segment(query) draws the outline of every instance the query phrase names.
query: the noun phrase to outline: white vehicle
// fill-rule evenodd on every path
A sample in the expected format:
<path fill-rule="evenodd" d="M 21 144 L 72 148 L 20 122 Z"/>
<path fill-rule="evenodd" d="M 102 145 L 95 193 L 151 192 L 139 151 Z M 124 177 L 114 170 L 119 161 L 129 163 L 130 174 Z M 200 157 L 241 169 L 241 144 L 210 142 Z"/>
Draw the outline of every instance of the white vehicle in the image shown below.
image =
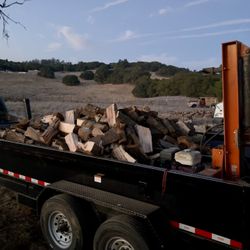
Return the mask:
<path fill-rule="evenodd" d="M 224 118 L 223 107 L 223 102 L 221 102 L 215 105 L 215 107 L 214 116 L 212 117 L 217 118 Z"/>

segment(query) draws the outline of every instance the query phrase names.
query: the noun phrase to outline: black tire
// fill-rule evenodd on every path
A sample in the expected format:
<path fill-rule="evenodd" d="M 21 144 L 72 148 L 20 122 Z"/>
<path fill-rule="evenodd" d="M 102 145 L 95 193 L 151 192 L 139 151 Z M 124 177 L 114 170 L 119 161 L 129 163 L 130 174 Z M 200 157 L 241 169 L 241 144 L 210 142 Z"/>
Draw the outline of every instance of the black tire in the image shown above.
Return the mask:
<path fill-rule="evenodd" d="M 114 249 L 141 250 L 150 250 L 148 242 L 148 238 L 145 230 L 145 226 L 133 218 L 125 215 L 117 216 L 110 218 L 102 224 L 101 224 L 96 233 L 94 239 L 94 250 L 110 250 Z"/>
<path fill-rule="evenodd" d="M 68 250 L 92 249 L 93 232 L 91 229 L 91 218 L 86 213 L 86 211 L 81 211 L 83 209 L 77 200 L 69 195 L 61 194 L 62 195 L 57 195 L 47 200 L 44 204 L 41 211 L 40 220 L 42 230 L 43 234 L 49 245 L 52 249 L 61 250 L 61 249 Z"/>

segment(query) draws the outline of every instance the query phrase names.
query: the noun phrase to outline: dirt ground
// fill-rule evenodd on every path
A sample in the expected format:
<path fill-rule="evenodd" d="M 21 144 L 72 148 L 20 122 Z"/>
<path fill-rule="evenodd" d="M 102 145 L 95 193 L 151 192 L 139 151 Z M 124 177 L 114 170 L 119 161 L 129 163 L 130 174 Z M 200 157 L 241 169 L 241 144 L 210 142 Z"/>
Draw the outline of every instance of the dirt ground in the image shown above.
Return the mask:
<path fill-rule="evenodd" d="M 60 82 L 64 74 L 60 73 L 56 74 L 56 79 L 47 79 L 41 78 L 31 73 L 24 74 L 12 73 L 4 73 L 0 72 L 0 94 L 5 100 L 9 110 L 13 113 L 19 116 L 24 116 L 24 106 L 22 102 L 23 98 L 29 98 L 31 102 L 33 116 L 36 116 L 56 111 L 62 112 L 74 108 L 90 103 L 105 107 L 112 103 L 117 103 L 119 108 L 132 105 L 139 106 L 147 106 L 163 115 L 167 117 L 178 117 L 184 119 L 192 119 L 196 117 L 199 120 L 210 119 L 211 115 L 211 110 L 206 109 L 201 110 L 188 108 L 187 103 L 188 99 L 185 97 L 175 97 L 139 98 L 135 98 L 131 93 L 133 86 L 129 84 L 113 85 L 112 84 L 100 85 L 92 81 L 84 82 L 82 81 L 80 86 L 70 87 L 64 85 Z M 39 224 L 39 219 L 32 210 L 17 203 L 15 194 L 9 191 L 4 188 L 0 188 L 0 249 L 7 250 L 21 249 L 30 250 L 44 250 L 49 248 L 43 239 Z"/>

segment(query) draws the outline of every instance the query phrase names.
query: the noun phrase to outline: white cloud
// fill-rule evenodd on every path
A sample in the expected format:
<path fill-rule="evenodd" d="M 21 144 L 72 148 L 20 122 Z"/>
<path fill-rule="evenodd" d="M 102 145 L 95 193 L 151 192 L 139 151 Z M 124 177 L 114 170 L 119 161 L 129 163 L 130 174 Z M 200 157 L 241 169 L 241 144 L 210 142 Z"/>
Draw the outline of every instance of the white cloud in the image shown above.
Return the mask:
<path fill-rule="evenodd" d="M 57 42 L 52 42 L 54 43 L 50 43 L 48 46 L 48 51 L 54 51 L 59 50 L 62 46 L 62 44 Z"/>
<path fill-rule="evenodd" d="M 90 24 L 94 24 L 95 22 L 95 20 L 93 16 L 91 15 L 89 15 L 87 19 L 87 22 Z"/>
<path fill-rule="evenodd" d="M 165 53 L 164 53 L 157 55 L 158 54 L 153 54 L 143 55 L 138 58 L 138 61 L 142 61 L 149 62 L 156 61 L 161 62 L 165 64 L 173 64 L 177 62 L 178 61 L 176 57 L 172 56 L 169 56 Z"/>
<path fill-rule="evenodd" d="M 204 4 L 210 1 L 211 0 L 195 0 L 197 1 L 193 1 L 188 3 L 183 7 L 190 7 L 198 5 Z"/>
<path fill-rule="evenodd" d="M 132 39 L 137 38 L 137 37 L 136 33 L 130 30 L 125 31 L 119 38 L 118 38 L 113 41 L 120 42 L 122 42 L 127 41 Z"/>
<path fill-rule="evenodd" d="M 58 28 L 58 34 L 59 36 L 63 36 L 64 38 L 71 47 L 76 50 L 80 50 L 84 49 L 88 47 L 88 41 L 86 37 L 73 31 L 71 27 L 65 26 Z"/>
<path fill-rule="evenodd" d="M 228 20 L 207 25 L 194 27 L 188 28 L 183 29 L 182 31 L 193 31 L 205 29 L 221 27 L 226 26 L 236 25 L 241 24 L 245 24 L 250 23 L 250 19 L 235 19 L 231 20 Z"/>
<path fill-rule="evenodd" d="M 111 7 L 125 3 L 129 1 L 130 0 L 114 0 L 114 1 L 106 3 L 105 5 L 97 7 L 91 11 L 92 13 L 95 12 L 103 11 Z"/>
<path fill-rule="evenodd" d="M 171 12 L 174 10 L 170 7 L 165 7 L 167 8 L 163 8 L 158 11 L 158 14 L 161 15 L 166 15 L 166 14 Z"/>

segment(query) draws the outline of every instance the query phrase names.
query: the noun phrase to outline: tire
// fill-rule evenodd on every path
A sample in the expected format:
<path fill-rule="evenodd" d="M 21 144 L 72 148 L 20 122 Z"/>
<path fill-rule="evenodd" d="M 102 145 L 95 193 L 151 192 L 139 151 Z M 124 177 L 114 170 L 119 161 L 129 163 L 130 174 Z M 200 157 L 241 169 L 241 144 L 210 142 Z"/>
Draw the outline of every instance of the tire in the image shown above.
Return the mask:
<path fill-rule="evenodd" d="M 146 234 L 145 227 L 137 221 L 131 217 L 126 216 L 122 215 L 120 216 L 116 216 L 108 220 L 101 224 L 96 233 L 94 239 L 94 250 L 116 250 L 120 249 L 133 250 L 149 250 L 151 249 L 146 239 L 150 238 Z"/>
<path fill-rule="evenodd" d="M 61 194 L 62 195 L 57 195 L 47 200 L 44 204 L 41 211 L 40 220 L 42 231 L 45 238 L 49 244 L 52 249 L 61 250 L 69 250 L 92 249 L 91 245 L 93 237 L 93 232 L 91 229 L 91 225 L 89 216 L 83 213 L 83 207 L 81 207 L 77 200 L 69 195 Z"/>

